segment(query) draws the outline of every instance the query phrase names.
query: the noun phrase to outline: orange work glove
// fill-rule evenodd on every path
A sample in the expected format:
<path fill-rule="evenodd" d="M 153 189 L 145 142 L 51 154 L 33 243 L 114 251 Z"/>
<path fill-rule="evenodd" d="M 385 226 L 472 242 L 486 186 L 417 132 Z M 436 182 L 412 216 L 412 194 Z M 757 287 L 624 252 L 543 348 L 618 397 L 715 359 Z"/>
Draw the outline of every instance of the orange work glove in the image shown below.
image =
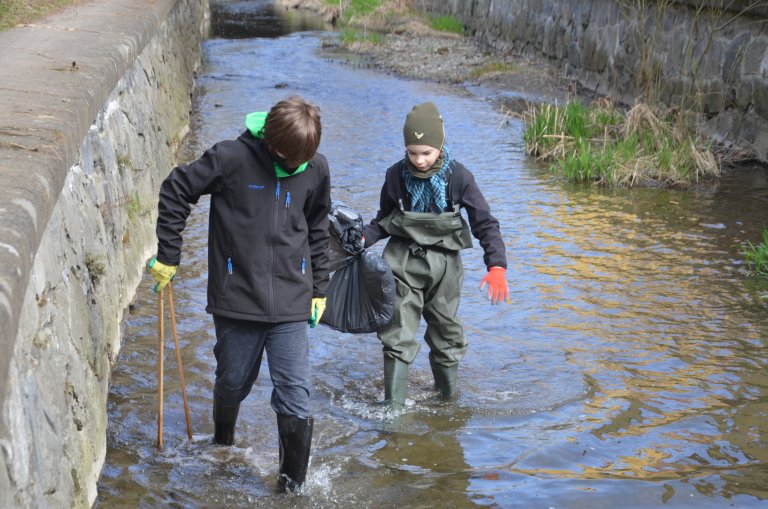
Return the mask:
<path fill-rule="evenodd" d="M 505 277 L 506 269 L 502 267 L 490 267 L 488 273 L 483 279 L 480 286 L 481 291 L 485 285 L 488 284 L 488 297 L 493 305 L 499 303 L 503 300 L 508 302 L 509 296 L 509 291 L 507 282 Z"/>

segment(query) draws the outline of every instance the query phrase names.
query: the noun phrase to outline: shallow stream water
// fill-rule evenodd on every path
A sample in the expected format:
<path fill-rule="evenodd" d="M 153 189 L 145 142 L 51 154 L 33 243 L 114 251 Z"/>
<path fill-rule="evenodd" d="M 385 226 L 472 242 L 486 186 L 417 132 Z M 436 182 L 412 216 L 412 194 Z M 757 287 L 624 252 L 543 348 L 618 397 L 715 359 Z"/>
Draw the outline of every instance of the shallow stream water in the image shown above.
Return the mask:
<path fill-rule="evenodd" d="M 747 275 L 740 249 L 745 241 L 759 242 L 768 221 L 768 180 L 765 170 L 745 171 L 694 191 L 645 189 L 613 190 L 568 185 L 556 180 L 524 154 L 523 123 L 507 117 L 482 93 L 396 77 L 344 63 L 321 53 L 322 39 L 334 36 L 313 22 L 277 20 L 260 2 L 218 2 L 232 20 L 204 44 L 204 66 L 184 156 L 190 160 L 218 140 L 235 137 L 242 131 L 246 112 L 264 110 L 287 95 L 298 94 L 321 106 L 324 131 L 321 148 L 331 163 L 334 200 L 344 202 L 370 219 L 376 212 L 385 169 L 402 157 L 402 122 L 413 104 L 433 100 L 443 113 L 451 153 L 474 173 L 501 224 L 507 248 L 511 304 L 491 307 L 477 289 L 485 272 L 479 246 L 464 252 L 465 278 L 460 310 L 471 345 L 459 371 L 461 394 L 454 402 L 440 402 L 434 395 L 425 344 L 412 368 L 407 405 L 403 412 L 389 413 L 379 404 L 383 397 L 381 348 L 375 334 L 345 335 L 322 326 L 310 331 L 315 431 L 308 483 L 300 496 L 275 494 L 278 451 L 275 418 L 269 404 L 271 385 L 266 367 L 242 409 L 234 448 L 210 446 L 214 329 L 205 311 L 207 256 L 207 199 L 195 207 L 186 231 L 182 265 L 173 286 L 194 435 L 188 442 L 172 340 L 166 342 L 164 450 L 156 449 L 157 302 L 149 275 L 138 289 L 134 309 L 125 321 L 123 349 L 113 374 L 109 399 L 108 451 L 95 507 L 159 508 L 354 507 L 686 508 L 761 507 L 768 506 L 768 283 Z M 257 19 L 270 28 L 259 33 L 242 20 Z"/>

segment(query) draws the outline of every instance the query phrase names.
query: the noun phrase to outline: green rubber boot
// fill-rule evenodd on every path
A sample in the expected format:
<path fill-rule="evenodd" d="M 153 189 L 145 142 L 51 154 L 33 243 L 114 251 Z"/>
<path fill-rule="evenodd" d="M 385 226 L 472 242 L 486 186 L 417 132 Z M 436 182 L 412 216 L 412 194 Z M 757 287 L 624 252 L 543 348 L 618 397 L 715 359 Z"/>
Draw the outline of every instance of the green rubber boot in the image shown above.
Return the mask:
<path fill-rule="evenodd" d="M 455 397 L 458 391 L 457 375 L 458 369 L 458 363 L 451 366 L 445 366 L 430 362 L 431 367 L 435 383 L 435 387 L 441 394 L 442 398 L 449 399 Z"/>
<path fill-rule="evenodd" d="M 408 373 L 409 367 L 408 363 L 402 361 L 394 358 L 384 357 L 384 376 L 385 398 L 385 403 L 404 405 L 406 397 L 408 381 Z"/>

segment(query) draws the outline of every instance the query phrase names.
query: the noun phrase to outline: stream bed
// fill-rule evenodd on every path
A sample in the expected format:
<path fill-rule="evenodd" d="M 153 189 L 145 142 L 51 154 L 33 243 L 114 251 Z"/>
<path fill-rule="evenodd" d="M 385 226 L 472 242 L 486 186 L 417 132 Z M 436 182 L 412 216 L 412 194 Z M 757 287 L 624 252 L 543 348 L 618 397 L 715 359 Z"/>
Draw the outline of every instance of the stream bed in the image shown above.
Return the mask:
<path fill-rule="evenodd" d="M 236 137 L 243 130 L 245 113 L 268 109 L 274 102 L 297 93 L 321 108 L 324 133 L 320 149 L 330 161 L 334 199 L 359 211 L 367 221 L 375 215 L 386 168 L 403 157 L 402 124 L 413 104 L 434 101 L 444 117 L 451 154 L 472 171 L 500 223 L 507 248 L 511 303 L 492 307 L 477 289 L 485 271 L 479 246 L 464 251 L 465 278 L 460 312 L 471 344 L 459 372 L 460 396 L 447 403 L 435 398 L 425 343 L 412 368 L 406 409 L 394 413 L 381 406 L 383 395 L 381 346 L 375 334 L 345 335 L 323 326 L 309 330 L 315 429 L 308 482 L 300 496 L 276 494 L 278 447 L 275 417 L 269 403 L 271 384 L 266 367 L 242 408 L 233 448 L 211 446 L 214 325 L 206 311 L 208 200 L 200 200 L 189 220 L 180 269 L 174 282 L 175 304 L 194 435 L 188 441 L 172 340 L 166 341 L 164 450 L 157 450 L 157 301 L 149 274 L 138 289 L 132 312 L 125 319 L 122 351 L 112 376 L 109 398 L 108 448 L 96 508 L 429 507 L 611 508 L 766 507 L 768 496 L 768 283 L 748 275 L 740 250 L 746 241 L 759 242 L 768 221 L 768 176 L 765 169 L 746 170 L 694 190 L 616 190 L 563 184 L 525 155 L 522 122 L 501 113 L 491 97 L 459 87 L 403 79 L 340 61 L 322 52 L 323 39 L 336 36 L 315 20 L 280 17 L 258 2 L 222 2 L 214 9 L 214 34 L 206 41 L 191 129 L 182 154 L 189 161 L 218 140 Z M 255 30 L 248 19 L 267 27 Z"/>

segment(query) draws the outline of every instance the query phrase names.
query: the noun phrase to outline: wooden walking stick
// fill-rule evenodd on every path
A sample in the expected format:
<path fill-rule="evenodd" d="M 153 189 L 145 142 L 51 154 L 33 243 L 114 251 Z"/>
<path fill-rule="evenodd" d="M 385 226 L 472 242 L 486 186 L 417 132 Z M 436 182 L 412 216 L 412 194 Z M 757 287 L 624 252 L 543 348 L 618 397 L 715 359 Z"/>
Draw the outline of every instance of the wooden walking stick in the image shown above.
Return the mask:
<path fill-rule="evenodd" d="M 159 449 L 163 449 L 163 394 L 164 354 L 163 349 L 164 327 L 164 301 L 163 296 L 164 290 L 158 291 L 158 405 L 157 428 L 157 445 Z"/>
<path fill-rule="evenodd" d="M 183 369 L 181 354 L 177 331 L 175 312 L 174 306 L 172 286 L 170 282 L 168 285 L 169 309 L 172 328 L 173 337 L 175 345 L 177 362 L 183 399 L 188 437 L 191 442 L 192 439 L 192 430 L 189 409 L 185 380 Z"/>
<path fill-rule="evenodd" d="M 157 440 L 158 448 L 162 449 L 163 445 L 163 408 L 164 386 L 164 289 L 158 293 L 158 421 Z M 192 441 L 192 429 L 185 380 L 177 331 L 172 285 L 169 283 L 167 286 L 168 290 L 169 310 L 171 322 L 173 339 L 175 344 L 176 356 L 183 399 L 188 438 Z"/>

